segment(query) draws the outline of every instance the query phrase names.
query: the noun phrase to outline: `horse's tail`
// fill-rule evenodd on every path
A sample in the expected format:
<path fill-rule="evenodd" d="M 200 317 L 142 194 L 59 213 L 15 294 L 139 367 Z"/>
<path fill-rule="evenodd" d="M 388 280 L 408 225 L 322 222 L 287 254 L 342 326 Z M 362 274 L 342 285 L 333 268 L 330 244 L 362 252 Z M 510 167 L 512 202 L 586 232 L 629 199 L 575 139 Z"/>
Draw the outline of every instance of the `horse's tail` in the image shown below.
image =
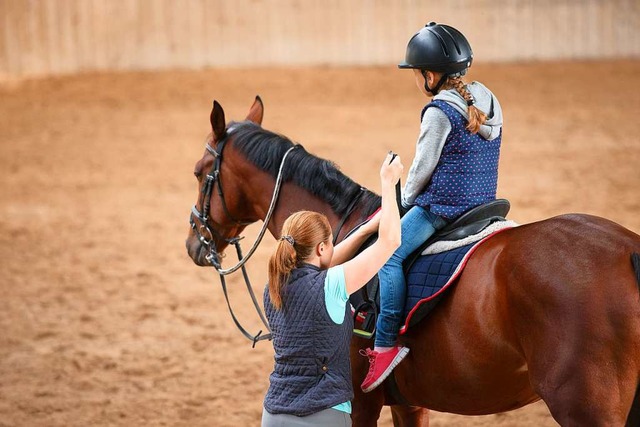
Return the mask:
<path fill-rule="evenodd" d="M 634 399 L 626 423 L 626 427 L 635 427 L 640 426 L 640 382 L 637 387 Z M 631 261 L 636 275 L 636 279 L 640 292 L 640 254 L 634 252 L 631 256 Z"/>

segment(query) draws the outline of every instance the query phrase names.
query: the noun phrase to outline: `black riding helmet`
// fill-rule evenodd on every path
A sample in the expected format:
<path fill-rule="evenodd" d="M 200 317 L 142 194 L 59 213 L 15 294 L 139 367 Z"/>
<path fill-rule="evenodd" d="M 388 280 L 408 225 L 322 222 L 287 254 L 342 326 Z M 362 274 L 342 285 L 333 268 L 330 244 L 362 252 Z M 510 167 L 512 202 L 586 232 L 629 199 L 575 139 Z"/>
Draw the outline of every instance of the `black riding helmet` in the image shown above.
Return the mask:
<path fill-rule="evenodd" d="M 433 90 L 425 84 L 426 90 L 435 94 L 447 76 L 464 75 L 473 62 L 473 53 L 469 43 L 463 34 L 451 26 L 430 22 L 411 38 L 407 46 L 405 60 L 397 66 L 402 69 L 420 69 L 423 73 L 427 70 L 434 72 L 443 73 L 443 78 Z"/>

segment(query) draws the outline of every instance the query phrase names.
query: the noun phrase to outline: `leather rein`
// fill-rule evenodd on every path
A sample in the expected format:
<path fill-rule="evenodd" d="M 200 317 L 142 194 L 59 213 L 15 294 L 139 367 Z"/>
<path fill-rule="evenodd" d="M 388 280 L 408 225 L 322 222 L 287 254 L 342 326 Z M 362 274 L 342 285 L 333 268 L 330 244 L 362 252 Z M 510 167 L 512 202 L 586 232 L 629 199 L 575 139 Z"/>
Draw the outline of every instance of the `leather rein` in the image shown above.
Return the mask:
<path fill-rule="evenodd" d="M 242 221 L 235 218 L 229 211 L 225 200 L 221 182 L 221 166 L 224 148 L 232 128 L 230 128 L 223 138 L 217 145 L 217 150 L 205 143 L 206 150 L 214 156 L 214 162 L 204 181 L 201 200 L 202 212 L 198 210 L 197 205 L 192 206 L 189 222 L 200 243 L 208 249 L 208 254 L 204 257 L 215 269 L 219 276 L 223 292 L 232 320 L 241 333 L 253 343 L 253 348 L 259 340 L 272 340 L 272 334 L 265 316 L 258 302 L 252 287 L 245 265 L 260 244 L 268 227 L 277 203 L 283 179 L 285 162 L 290 153 L 301 145 L 295 144 L 287 150 L 281 160 L 269 208 L 263 221 L 263 225 L 253 245 L 247 254 L 243 255 L 240 243 L 243 237 L 238 235 L 227 239 L 209 223 L 211 204 L 214 187 L 216 187 L 224 213 L 235 225 L 250 225 L 252 221 Z M 263 334 L 263 330 L 259 330 L 257 334 L 252 334 L 245 329 L 237 318 L 230 304 L 225 277 L 239 269 L 241 270 L 247 289 L 255 309 L 268 333 Z M 222 269 L 221 261 L 224 255 L 216 250 L 218 241 L 224 241 L 229 245 L 233 245 L 236 249 L 238 260 L 237 264 L 230 268 Z M 362 187 L 361 192 L 353 199 L 334 233 L 334 244 L 337 239 L 341 229 L 347 219 L 353 211 L 364 190 Z"/>

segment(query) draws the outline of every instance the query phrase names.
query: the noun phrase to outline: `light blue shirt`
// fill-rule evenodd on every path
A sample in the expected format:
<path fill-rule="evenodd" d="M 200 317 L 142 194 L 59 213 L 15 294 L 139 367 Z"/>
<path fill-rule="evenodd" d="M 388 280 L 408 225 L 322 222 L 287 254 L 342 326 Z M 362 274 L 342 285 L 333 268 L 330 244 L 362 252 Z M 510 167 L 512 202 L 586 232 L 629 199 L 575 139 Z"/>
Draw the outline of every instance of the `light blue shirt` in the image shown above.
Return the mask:
<path fill-rule="evenodd" d="M 324 287 L 325 295 L 325 305 L 330 318 L 337 324 L 341 324 L 344 322 L 346 305 L 349 298 L 346 288 L 346 282 L 342 265 L 338 265 L 327 270 Z M 351 402 L 347 401 L 334 406 L 331 408 L 351 414 L 352 410 Z"/>

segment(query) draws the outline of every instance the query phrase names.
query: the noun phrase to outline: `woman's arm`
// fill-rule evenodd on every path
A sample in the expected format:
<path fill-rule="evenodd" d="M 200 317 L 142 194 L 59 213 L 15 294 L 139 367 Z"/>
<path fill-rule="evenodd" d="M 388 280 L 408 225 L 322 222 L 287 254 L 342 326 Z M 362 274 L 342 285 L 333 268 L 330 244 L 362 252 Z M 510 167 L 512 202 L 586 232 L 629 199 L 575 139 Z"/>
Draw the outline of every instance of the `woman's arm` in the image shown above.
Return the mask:
<path fill-rule="evenodd" d="M 380 223 L 381 212 L 379 210 L 368 222 L 364 224 L 344 240 L 335 246 L 330 266 L 340 265 L 352 258 L 355 253 L 370 236 L 377 231 Z"/>
<path fill-rule="evenodd" d="M 379 236 L 376 242 L 356 257 L 343 264 L 347 292 L 351 294 L 358 290 L 370 280 L 388 260 L 401 243 L 400 220 L 395 194 L 395 185 L 398 181 L 402 173 L 403 167 L 398 156 L 393 161 L 390 153 L 385 160 L 380 170 L 381 182 L 382 206 L 380 215 Z"/>

